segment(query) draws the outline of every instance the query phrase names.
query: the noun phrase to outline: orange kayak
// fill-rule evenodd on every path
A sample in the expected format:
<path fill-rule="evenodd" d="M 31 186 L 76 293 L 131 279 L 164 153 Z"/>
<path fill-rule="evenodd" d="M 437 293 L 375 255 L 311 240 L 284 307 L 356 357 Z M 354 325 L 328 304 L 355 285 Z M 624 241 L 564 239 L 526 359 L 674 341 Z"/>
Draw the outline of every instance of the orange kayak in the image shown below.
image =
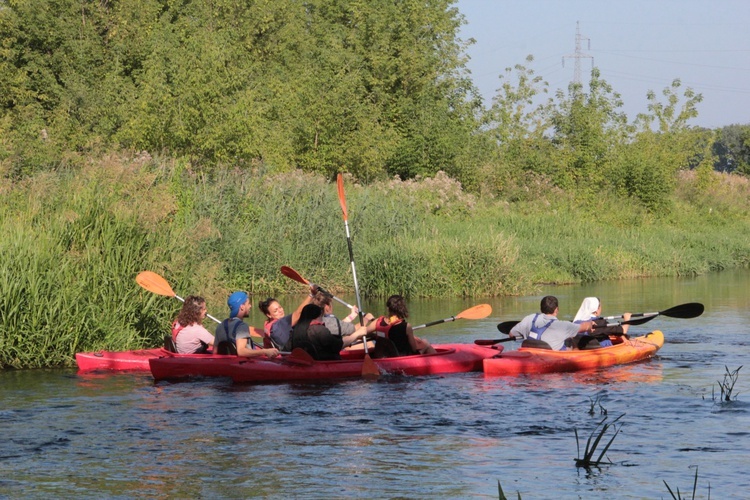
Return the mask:
<path fill-rule="evenodd" d="M 483 370 L 486 376 L 495 376 L 560 372 L 570 372 L 594 369 L 634 362 L 652 357 L 664 345 L 664 337 L 662 332 L 657 330 L 640 337 L 632 338 L 614 337 L 612 342 L 619 342 L 612 346 L 597 349 L 585 350 L 554 351 L 549 349 L 527 348 L 521 348 L 515 351 L 503 352 L 496 356 L 483 360 Z"/>

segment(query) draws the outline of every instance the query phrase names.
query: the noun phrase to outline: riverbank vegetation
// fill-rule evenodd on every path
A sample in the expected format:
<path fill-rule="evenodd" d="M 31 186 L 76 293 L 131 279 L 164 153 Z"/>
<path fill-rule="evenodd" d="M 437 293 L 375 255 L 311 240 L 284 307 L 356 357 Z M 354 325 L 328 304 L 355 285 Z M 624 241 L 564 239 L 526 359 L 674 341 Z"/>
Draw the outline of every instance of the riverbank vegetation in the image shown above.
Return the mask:
<path fill-rule="evenodd" d="M 70 364 L 76 351 L 99 349 L 126 349 L 157 344 L 170 320 L 168 308 L 134 284 L 133 277 L 144 268 L 163 274 L 177 290 L 206 296 L 210 310 L 223 310 L 227 291 L 241 288 L 259 296 L 300 290 L 277 271 L 288 264 L 337 292 L 353 289 L 343 224 L 332 179 L 344 171 L 360 289 L 367 296 L 491 296 L 532 293 L 545 284 L 670 275 L 692 275 L 750 264 L 750 126 L 734 125 L 713 131 L 691 126 L 703 98 L 676 80 L 669 87 L 645 96 L 649 111 L 631 120 L 622 113 L 619 94 L 593 69 L 589 82 L 547 96 L 548 84 L 533 71 L 533 58 L 503 72 L 496 98 L 486 106 L 477 96 L 465 70 L 464 42 L 457 37 L 462 18 L 450 0 L 354 3 L 331 0 L 256 2 L 0 2 L 0 249 L 4 258 L 0 267 L 0 368 Z"/>

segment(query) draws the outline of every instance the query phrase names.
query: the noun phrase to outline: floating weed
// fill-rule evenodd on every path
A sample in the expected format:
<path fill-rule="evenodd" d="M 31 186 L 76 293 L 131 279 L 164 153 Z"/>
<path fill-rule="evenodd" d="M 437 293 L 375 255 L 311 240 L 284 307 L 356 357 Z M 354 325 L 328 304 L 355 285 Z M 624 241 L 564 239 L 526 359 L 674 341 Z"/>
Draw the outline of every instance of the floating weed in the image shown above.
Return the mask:
<path fill-rule="evenodd" d="M 607 417 L 597 424 L 587 441 L 585 449 L 584 456 L 580 459 L 580 449 L 578 431 L 574 429 L 577 447 L 577 454 L 579 458 L 575 459 L 576 467 L 581 467 L 588 469 L 592 466 L 597 466 L 601 464 L 605 455 L 621 428 L 614 425 L 626 414 L 623 414 L 610 422 L 607 422 Z M 592 459 L 602 439 L 611 426 L 614 430 L 614 433 L 596 460 Z"/>
<path fill-rule="evenodd" d="M 599 413 L 606 416 L 608 412 L 601 404 L 601 396 L 597 396 L 596 398 L 589 397 L 590 401 L 590 407 L 588 412 L 591 416 L 595 415 L 595 410 L 598 405 L 599 409 Z"/>
<path fill-rule="evenodd" d="M 688 498 L 682 496 L 679 489 L 680 488 L 676 488 L 676 494 L 672 490 L 670 486 L 663 480 L 664 483 L 671 495 L 674 500 L 682 500 Z M 695 499 L 696 492 L 697 488 L 698 470 L 698 466 L 689 466 L 689 468 L 695 467 L 695 474 L 694 478 L 693 489 L 691 499 Z M 710 482 L 708 488 L 708 500 L 710 500 Z"/>
<path fill-rule="evenodd" d="M 725 374 L 722 382 L 718 382 L 721 394 L 720 395 L 719 402 L 731 402 L 734 388 L 738 378 L 738 373 L 742 366 L 731 372 L 725 364 Z M 712 400 L 716 401 L 715 390 L 712 387 Z M 735 400 L 739 394 L 735 394 L 734 396 Z"/>
<path fill-rule="evenodd" d="M 504 493 L 501 486 L 499 479 L 498 481 L 498 488 L 499 500 L 507 500 L 507 498 Z M 518 500 L 522 500 L 521 497 L 520 492 L 517 492 L 517 496 Z"/>

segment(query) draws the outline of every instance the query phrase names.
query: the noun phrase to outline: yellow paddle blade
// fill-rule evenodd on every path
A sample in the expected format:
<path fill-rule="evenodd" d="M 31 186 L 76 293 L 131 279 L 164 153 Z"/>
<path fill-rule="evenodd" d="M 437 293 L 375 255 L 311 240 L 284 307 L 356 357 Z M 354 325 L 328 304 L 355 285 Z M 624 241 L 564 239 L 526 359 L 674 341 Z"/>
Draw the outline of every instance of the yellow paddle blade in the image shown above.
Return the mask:
<path fill-rule="evenodd" d="M 153 293 L 165 296 L 176 297 L 176 295 L 167 281 L 163 277 L 156 273 L 149 271 L 143 271 L 136 276 L 136 282 L 145 289 Z"/>
<path fill-rule="evenodd" d="M 480 319 L 488 317 L 492 312 L 492 307 L 488 304 L 481 304 L 468 309 L 467 309 L 456 315 L 456 319 Z"/>

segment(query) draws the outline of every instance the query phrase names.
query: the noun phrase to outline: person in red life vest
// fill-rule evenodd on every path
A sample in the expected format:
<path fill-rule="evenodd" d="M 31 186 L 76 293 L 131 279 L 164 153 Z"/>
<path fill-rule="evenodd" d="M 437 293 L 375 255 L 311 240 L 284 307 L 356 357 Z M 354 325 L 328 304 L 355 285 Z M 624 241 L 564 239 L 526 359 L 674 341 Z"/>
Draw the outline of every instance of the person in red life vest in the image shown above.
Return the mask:
<path fill-rule="evenodd" d="M 234 354 L 245 357 L 267 356 L 272 358 L 280 355 L 277 348 L 256 348 L 251 338 L 250 328 L 242 319 L 249 316 L 252 306 L 248 294 L 243 291 L 236 291 L 230 295 L 227 301 L 230 311 L 229 317 L 223 321 L 217 327 L 215 341 L 217 354 Z"/>
<path fill-rule="evenodd" d="M 207 311 L 205 299 L 199 296 L 188 296 L 185 300 L 183 305 L 177 317 L 172 325 L 172 336 L 177 352 L 183 354 L 206 353 L 208 349 L 213 349 L 214 337 L 202 324 L 203 319 L 207 317 Z"/>
<path fill-rule="evenodd" d="M 365 328 L 361 328 L 346 336 L 333 335 L 325 325 L 323 319 L 323 310 L 320 306 L 313 304 L 307 304 L 302 309 L 298 320 L 292 330 L 290 338 L 283 349 L 291 351 L 296 348 L 302 348 L 316 360 L 322 361 L 340 359 L 340 351 L 351 344 L 356 340 L 364 337 L 367 333 Z"/>
<path fill-rule="evenodd" d="M 278 301 L 274 298 L 270 297 L 263 301 L 259 302 L 259 308 L 267 318 L 264 324 L 264 343 L 268 346 L 273 346 L 280 349 L 288 342 L 293 328 L 299 319 L 302 309 L 307 305 L 311 303 L 314 295 L 317 291 L 317 285 L 310 284 L 310 294 L 298 307 L 292 314 L 286 315 L 284 309 Z"/>
<path fill-rule="evenodd" d="M 408 317 L 408 310 L 403 296 L 399 295 L 393 295 L 388 298 L 386 305 L 389 316 L 381 316 L 367 326 L 368 333 L 377 332 L 377 337 L 383 337 L 390 340 L 394 344 L 399 356 L 418 354 L 428 354 L 436 352 L 434 348 L 425 340 L 415 336 L 413 333 L 412 326 L 406 321 Z"/>

